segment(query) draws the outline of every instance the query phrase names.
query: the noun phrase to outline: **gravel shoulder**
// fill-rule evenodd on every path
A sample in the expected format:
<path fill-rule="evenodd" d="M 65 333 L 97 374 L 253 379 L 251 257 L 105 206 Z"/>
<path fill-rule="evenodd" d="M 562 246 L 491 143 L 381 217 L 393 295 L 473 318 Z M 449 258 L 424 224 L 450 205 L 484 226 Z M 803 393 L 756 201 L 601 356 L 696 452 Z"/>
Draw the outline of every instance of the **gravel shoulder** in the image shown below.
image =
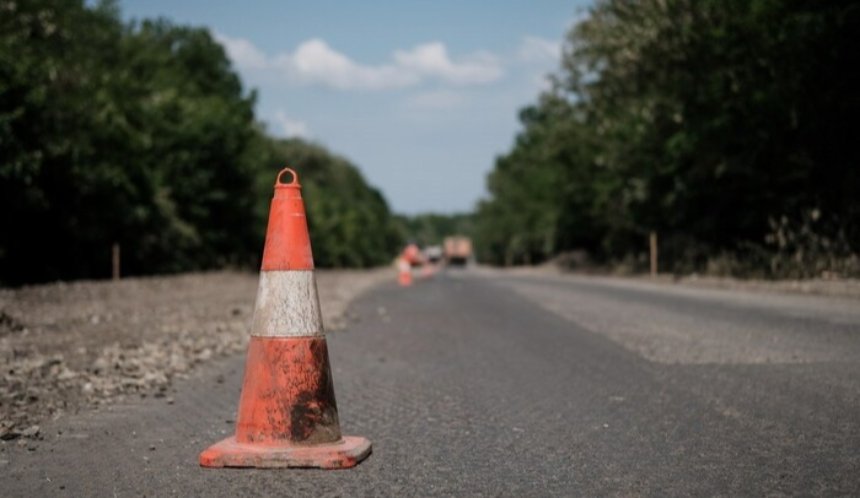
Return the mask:
<path fill-rule="evenodd" d="M 258 280 L 257 274 L 225 271 L 158 277 L 132 278 L 119 281 L 87 281 L 31 286 L 18 289 L 0 289 L 0 440 L 20 439 L 21 444 L 40 436 L 39 424 L 50 419 L 115 402 L 130 396 L 164 398 L 171 404 L 171 383 L 211 360 L 245 350 Z M 325 326 L 329 331 L 341 329 L 348 320 L 347 307 L 354 298 L 380 282 L 391 279 L 391 270 L 386 268 L 374 270 L 317 270 L 316 274 Z"/>
<path fill-rule="evenodd" d="M 729 277 L 721 277 L 693 274 L 680 276 L 668 274 L 660 274 L 653 278 L 648 275 L 619 275 L 571 271 L 565 270 L 552 262 L 540 265 L 516 267 L 501 269 L 482 266 L 477 268 L 477 272 L 490 273 L 502 272 L 509 275 L 533 276 L 570 276 L 628 283 L 638 282 L 645 285 L 653 285 L 665 287 L 736 290 L 765 293 L 776 293 L 843 297 L 860 299 L 860 279 L 842 278 L 790 279 L 778 280 L 744 279 Z"/>
<path fill-rule="evenodd" d="M 542 272 L 508 271 L 483 269 L 478 274 L 513 290 L 523 297 L 593 332 L 603 335 L 650 361 L 666 364 L 804 364 L 819 362 L 860 363 L 860 300 L 854 298 L 777 292 L 746 288 L 718 289 L 686 285 L 670 285 L 638 279 L 628 279 Z"/>

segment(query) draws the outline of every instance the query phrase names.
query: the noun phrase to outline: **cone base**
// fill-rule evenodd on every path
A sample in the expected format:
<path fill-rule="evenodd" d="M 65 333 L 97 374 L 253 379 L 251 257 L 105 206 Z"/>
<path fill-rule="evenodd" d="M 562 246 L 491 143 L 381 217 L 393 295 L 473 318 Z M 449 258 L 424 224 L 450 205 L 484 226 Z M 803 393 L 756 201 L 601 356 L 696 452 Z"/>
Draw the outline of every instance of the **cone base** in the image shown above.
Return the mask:
<path fill-rule="evenodd" d="M 234 437 L 230 437 L 208 448 L 199 455 L 199 464 L 204 467 L 302 468 L 338 469 L 354 467 L 371 453 L 371 442 L 364 437 L 344 436 L 339 442 L 309 446 L 238 443 Z"/>

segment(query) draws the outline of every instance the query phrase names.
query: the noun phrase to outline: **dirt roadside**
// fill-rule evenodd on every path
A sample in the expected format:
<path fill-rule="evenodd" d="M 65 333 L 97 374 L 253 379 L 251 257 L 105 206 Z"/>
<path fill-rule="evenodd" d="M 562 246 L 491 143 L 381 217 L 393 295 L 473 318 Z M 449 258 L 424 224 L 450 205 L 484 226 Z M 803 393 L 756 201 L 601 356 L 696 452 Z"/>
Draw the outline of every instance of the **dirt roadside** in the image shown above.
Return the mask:
<path fill-rule="evenodd" d="M 40 436 L 39 424 L 44 421 L 117 401 L 129 396 L 156 396 L 172 404 L 170 386 L 175 378 L 185 376 L 197 366 L 211 359 L 243 351 L 246 344 L 258 279 L 256 273 L 214 272 L 161 277 L 132 278 L 117 282 L 89 281 L 32 286 L 19 289 L 0 289 L 0 440 L 7 442 L 18 438 L 21 445 Z M 365 271 L 320 270 L 316 273 L 325 326 L 328 331 L 340 330 L 349 319 L 346 315 L 349 302 L 367 289 L 391 277 L 389 268 Z"/>

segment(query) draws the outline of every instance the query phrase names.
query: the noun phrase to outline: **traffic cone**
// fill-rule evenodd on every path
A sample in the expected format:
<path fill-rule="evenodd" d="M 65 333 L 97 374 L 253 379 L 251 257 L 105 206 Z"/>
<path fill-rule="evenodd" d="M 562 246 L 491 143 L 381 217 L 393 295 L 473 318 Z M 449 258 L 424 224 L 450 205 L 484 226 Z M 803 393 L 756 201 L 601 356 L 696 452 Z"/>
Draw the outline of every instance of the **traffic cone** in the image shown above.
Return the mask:
<path fill-rule="evenodd" d="M 353 467 L 371 453 L 371 443 L 367 438 L 341 435 L 329 361 L 316 286 L 312 253 L 298 177 L 293 170 L 286 168 L 277 175 L 271 207 L 257 297 L 234 436 L 213 445 L 199 455 L 200 465 L 206 467 L 310 467 L 331 469 Z M 291 183 L 282 183 L 281 177 L 285 172 L 292 175 Z"/>
<path fill-rule="evenodd" d="M 398 270 L 398 282 L 400 286 L 406 287 L 412 285 L 412 272 L 410 264 L 405 257 L 400 257 L 397 262 Z"/>
<path fill-rule="evenodd" d="M 420 250 L 416 244 L 410 243 L 403 249 L 402 257 L 406 259 L 410 264 L 418 264 L 421 260 L 421 255 Z"/>

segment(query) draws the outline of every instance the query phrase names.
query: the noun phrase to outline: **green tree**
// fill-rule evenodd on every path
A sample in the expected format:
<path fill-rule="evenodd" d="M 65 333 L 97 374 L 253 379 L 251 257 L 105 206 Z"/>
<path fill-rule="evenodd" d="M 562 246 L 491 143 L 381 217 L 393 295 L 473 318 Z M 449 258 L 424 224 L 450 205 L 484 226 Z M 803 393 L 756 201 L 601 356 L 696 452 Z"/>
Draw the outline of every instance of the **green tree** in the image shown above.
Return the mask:
<path fill-rule="evenodd" d="M 106 277 L 110 271 L 110 245 L 121 243 L 124 274 L 160 273 L 226 267 L 253 267 L 258 265 L 273 178 L 285 160 L 302 171 L 319 266 L 368 266 L 386 262 L 400 243 L 400 235 L 382 194 L 367 184 L 354 166 L 319 147 L 298 141 L 273 141 L 254 119 L 255 93 L 244 90 L 224 51 L 206 29 L 178 26 L 164 20 L 146 20 L 138 24 L 122 24 L 116 4 L 107 1 L 88 9 L 81 0 L 0 1 L 0 208 L 4 213 L 0 235 L 0 282 L 14 284 L 59 279 Z"/>
<path fill-rule="evenodd" d="M 496 262 L 528 262 L 575 248 L 587 248 L 597 259 L 644 261 L 645 235 L 653 229 L 660 233 L 664 267 L 681 271 L 705 269 L 715 258 L 726 257 L 740 263 L 727 271 L 756 269 L 767 275 L 815 274 L 823 270 L 858 271 L 858 149 L 849 143 L 857 133 L 858 81 L 852 68 L 858 64 L 858 1 L 809 2 L 798 0 L 602 0 L 593 5 L 589 17 L 570 31 L 555 87 L 522 115 L 523 130 L 511 151 L 499 160 L 487 183 L 492 197 L 479 208 L 480 251 Z"/>
<path fill-rule="evenodd" d="M 445 237 L 455 235 L 473 236 L 472 213 L 441 214 L 433 213 L 427 213 L 412 216 L 397 216 L 397 222 L 400 227 L 400 231 L 405 234 L 406 239 L 423 247 L 434 245 L 442 245 Z"/>
<path fill-rule="evenodd" d="M 267 195 L 259 197 L 267 201 L 263 210 L 267 210 L 273 181 L 278 171 L 288 164 L 300 175 L 316 265 L 322 267 L 369 267 L 387 263 L 393 258 L 404 239 L 382 194 L 367 183 L 356 167 L 343 158 L 332 154 L 319 145 L 311 144 L 298 139 L 270 140 L 269 158 L 261 176 L 261 188 Z"/>

